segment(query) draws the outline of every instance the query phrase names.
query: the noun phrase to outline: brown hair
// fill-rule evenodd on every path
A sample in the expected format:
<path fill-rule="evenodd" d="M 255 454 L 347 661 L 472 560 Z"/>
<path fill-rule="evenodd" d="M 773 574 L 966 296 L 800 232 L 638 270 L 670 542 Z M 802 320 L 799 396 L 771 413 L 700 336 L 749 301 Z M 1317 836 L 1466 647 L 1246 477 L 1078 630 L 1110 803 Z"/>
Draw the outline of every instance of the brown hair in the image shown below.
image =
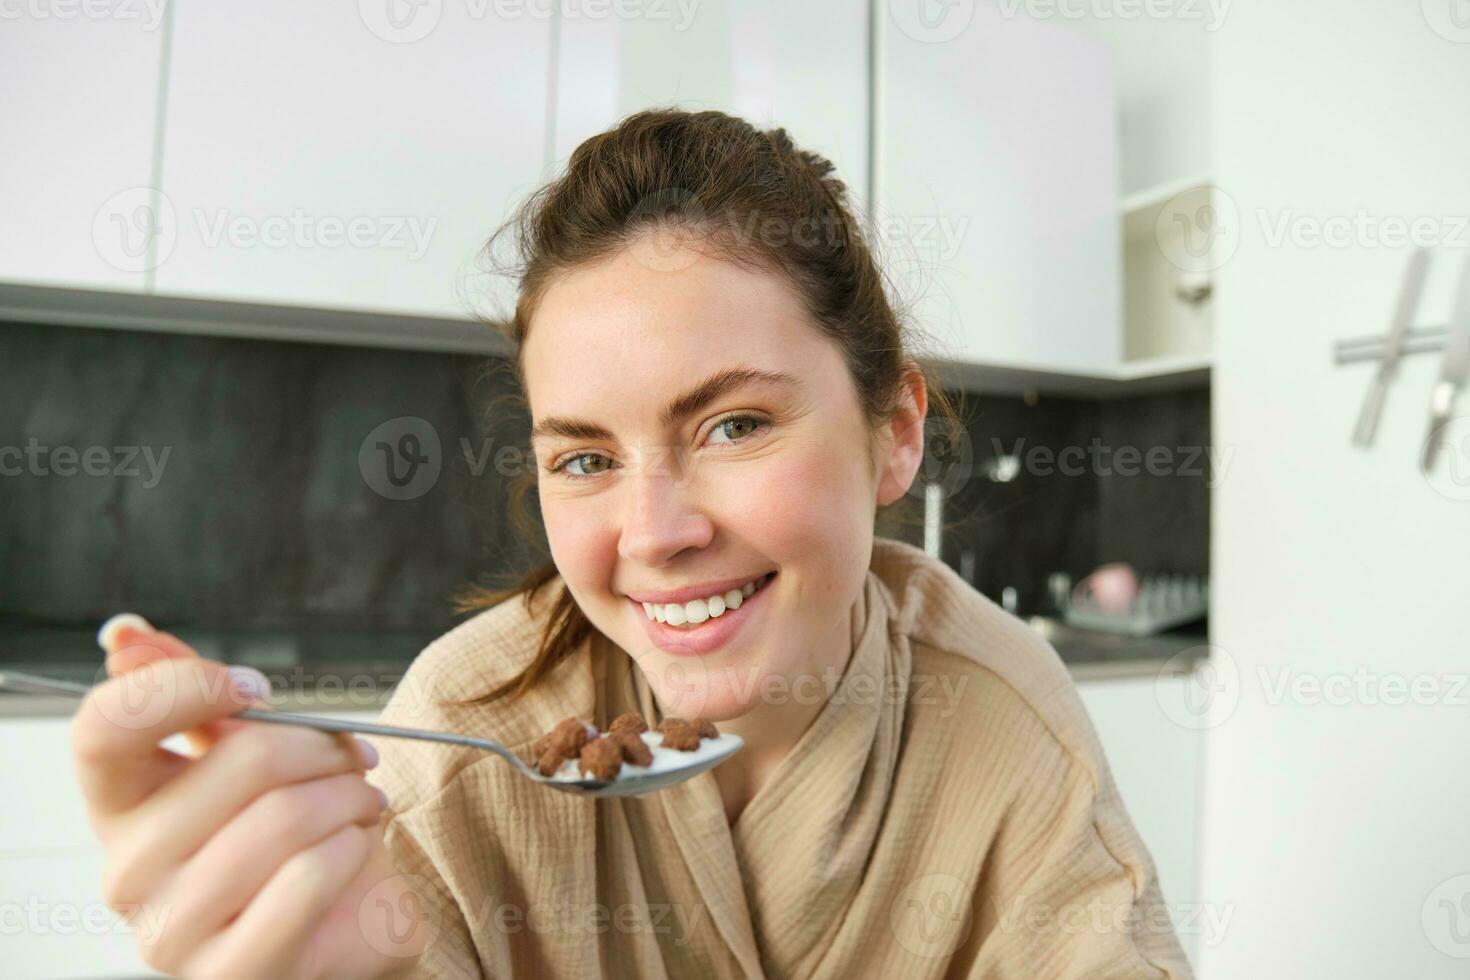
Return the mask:
<path fill-rule="evenodd" d="M 514 231 L 519 285 L 513 319 L 501 326 L 511 344 L 517 382 L 526 389 L 518 357 L 536 307 L 558 273 L 608 256 L 650 230 L 673 230 L 695 237 L 723 259 L 786 274 L 815 325 L 841 349 L 872 428 L 887 420 L 898 405 L 909 371 L 926 377 L 933 416 L 948 427 L 957 425 L 957 411 L 927 369 L 917 363 L 846 194 L 827 159 L 797 147 L 783 128 L 761 131 L 744 120 L 719 111 L 693 112 L 661 108 L 638 112 L 577 146 L 561 176 L 533 193 L 485 247 L 490 257 L 504 232 Z M 532 662 L 516 676 L 471 703 L 525 695 L 595 630 L 563 583 L 553 597 L 539 648 Z M 457 612 L 477 611 L 520 595 L 530 610 L 538 593 L 559 574 L 549 561 L 506 590 L 473 586 L 456 599 Z M 526 526 L 523 503 L 536 471 L 533 465 L 513 494 L 517 522 Z"/>

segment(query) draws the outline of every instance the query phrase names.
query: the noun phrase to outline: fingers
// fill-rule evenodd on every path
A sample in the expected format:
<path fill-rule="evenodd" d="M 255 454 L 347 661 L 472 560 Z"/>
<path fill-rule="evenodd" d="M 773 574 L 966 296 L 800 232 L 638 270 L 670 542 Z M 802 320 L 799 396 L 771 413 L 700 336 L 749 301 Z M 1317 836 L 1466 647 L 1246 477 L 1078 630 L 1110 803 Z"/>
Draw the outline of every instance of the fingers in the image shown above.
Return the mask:
<path fill-rule="evenodd" d="M 157 786 L 161 770 L 177 770 L 180 757 L 157 746 L 167 736 L 227 717 L 252 704 L 257 692 L 238 670 L 205 659 L 165 659 L 153 661 L 94 687 L 81 704 L 72 722 L 72 749 L 78 777 L 93 816 L 101 818 L 130 809 Z"/>
<path fill-rule="evenodd" d="M 107 874 L 109 902 L 131 906 L 154 893 L 183 862 L 258 798 L 268 795 L 276 788 L 342 774 L 362 775 L 363 761 L 354 740 L 309 729 L 247 721 L 248 728 L 227 736 L 115 822 L 117 841 L 109 855 Z"/>
<path fill-rule="evenodd" d="M 115 616 L 105 622 L 99 630 L 98 641 L 107 658 L 107 669 L 110 676 L 117 676 L 150 662 L 167 658 L 184 659 L 198 658 L 199 654 L 176 637 L 156 630 L 140 616 L 130 613 L 123 613 Z"/>
<path fill-rule="evenodd" d="M 168 912 L 166 929 L 153 939 L 155 965 L 167 971 L 179 964 L 242 911 L 275 873 L 295 854 L 317 844 L 349 825 L 375 828 L 387 798 L 355 772 L 277 788 L 256 799 L 190 858 L 161 892 L 155 906 Z"/>
<path fill-rule="evenodd" d="M 378 831 L 351 824 L 305 850 L 297 852 L 281 866 L 230 926 L 210 942 L 185 972 L 200 975 L 283 977 L 299 976 L 301 964 L 321 959 L 308 945 L 351 882 L 365 866 L 379 838 Z M 317 963 L 318 969 L 307 969 L 307 975 L 320 975 L 323 969 L 330 975 L 332 963 Z"/>
<path fill-rule="evenodd" d="M 390 868 L 378 825 L 387 802 L 362 776 L 378 759 L 370 743 L 352 736 L 232 717 L 245 707 L 264 707 L 269 685 L 258 671 L 207 661 L 176 637 L 155 631 L 139 616 L 110 619 L 99 634 L 110 678 L 92 689 L 81 703 L 72 724 L 73 756 L 93 826 L 107 848 L 104 894 L 111 905 L 139 921 L 138 936 L 145 960 L 165 971 L 224 976 L 295 976 L 306 962 L 314 975 L 329 975 L 342 954 L 359 955 L 363 937 L 355 922 L 332 913 L 357 878 Z M 193 758 L 163 750 L 158 743 L 181 732 L 191 737 L 198 752 Z"/>
<path fill-rule="evenodd" d="M 200 656 L 195 650 L 173 635 L 158 631 L 141 616 L 131 613 L 121 613 L 104 622 L 98 633 L 98 642 L 104 653 L 107 673 L 115 678 L 147 664 L 166 659 L 194 659 Z M 231 722 L 213 722 L 183 733 L 192 755 L 200 755 L 231 726 Z M 262 699 L 269 694 L 269 685 L 261 675 Z"/>

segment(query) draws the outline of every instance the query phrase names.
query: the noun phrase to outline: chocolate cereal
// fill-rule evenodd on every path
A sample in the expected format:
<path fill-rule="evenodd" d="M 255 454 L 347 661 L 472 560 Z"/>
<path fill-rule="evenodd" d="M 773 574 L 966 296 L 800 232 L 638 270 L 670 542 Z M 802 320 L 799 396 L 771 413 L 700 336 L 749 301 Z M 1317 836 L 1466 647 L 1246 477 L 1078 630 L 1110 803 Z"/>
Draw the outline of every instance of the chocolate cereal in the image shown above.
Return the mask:
<path fill-rule="evenodd" d="M 609 736 L 588 741 L 582 748 L 579 757 L 579 772 L 584 775 L 590 774 L 599 781 L 610 782 L 616 778 L 622 765 L 623 749 L 619 741 Z"/>

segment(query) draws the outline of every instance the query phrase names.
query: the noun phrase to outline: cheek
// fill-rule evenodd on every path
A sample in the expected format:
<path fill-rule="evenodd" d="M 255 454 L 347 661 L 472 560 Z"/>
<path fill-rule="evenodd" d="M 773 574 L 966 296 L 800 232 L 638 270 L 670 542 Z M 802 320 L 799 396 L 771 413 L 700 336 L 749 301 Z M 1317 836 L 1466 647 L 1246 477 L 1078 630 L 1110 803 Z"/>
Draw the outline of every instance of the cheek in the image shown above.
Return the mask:
<path fill-rule="evenodd" d="M 872 481 L 864 460 L 837 447 L 813 446 L 778 454 L 753 483 L 740 487 L 745 501 L 754 501 L 754 520 L 749 521 L 751 541 L 774 561 L 800 568 L 818 576 L 802 582 L 803 594 L 839 592 L 849 583 L 854 565 L 860 566 L 856 574 L 861 577 L 871 539 L 874 516 Z"/>
<path fill-rule="evenodd" d="M 604 588 L 611 575 L 617 552 L 616 534 L 608 527 L 596 508 L 583 501 L 565 501 L 549 500 L 542 497 L 541 510 L 553 560 L 564 579 L 579 596 L 592 595 L 600 582 Z"/>

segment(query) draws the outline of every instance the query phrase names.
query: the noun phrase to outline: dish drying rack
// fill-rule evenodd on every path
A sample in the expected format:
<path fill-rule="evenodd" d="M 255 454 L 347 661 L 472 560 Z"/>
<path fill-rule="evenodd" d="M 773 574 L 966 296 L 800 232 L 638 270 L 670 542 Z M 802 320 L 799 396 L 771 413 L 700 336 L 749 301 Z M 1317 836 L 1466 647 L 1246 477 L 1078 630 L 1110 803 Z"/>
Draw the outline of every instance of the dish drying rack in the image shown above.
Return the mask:
<path fill-rule="evenodd" d="M 1064 622 L 1069 626 L 1139 637 L 1150 636 L 1204 617 L 1208 610 L 1208 579 L 1203 576 L 1164 573 L 1140 576 L 1138 590 L 1126 610 L 1115 612 L 1103 609 L 1091 595 L 1070 596 L 1062 612 Z"/>

